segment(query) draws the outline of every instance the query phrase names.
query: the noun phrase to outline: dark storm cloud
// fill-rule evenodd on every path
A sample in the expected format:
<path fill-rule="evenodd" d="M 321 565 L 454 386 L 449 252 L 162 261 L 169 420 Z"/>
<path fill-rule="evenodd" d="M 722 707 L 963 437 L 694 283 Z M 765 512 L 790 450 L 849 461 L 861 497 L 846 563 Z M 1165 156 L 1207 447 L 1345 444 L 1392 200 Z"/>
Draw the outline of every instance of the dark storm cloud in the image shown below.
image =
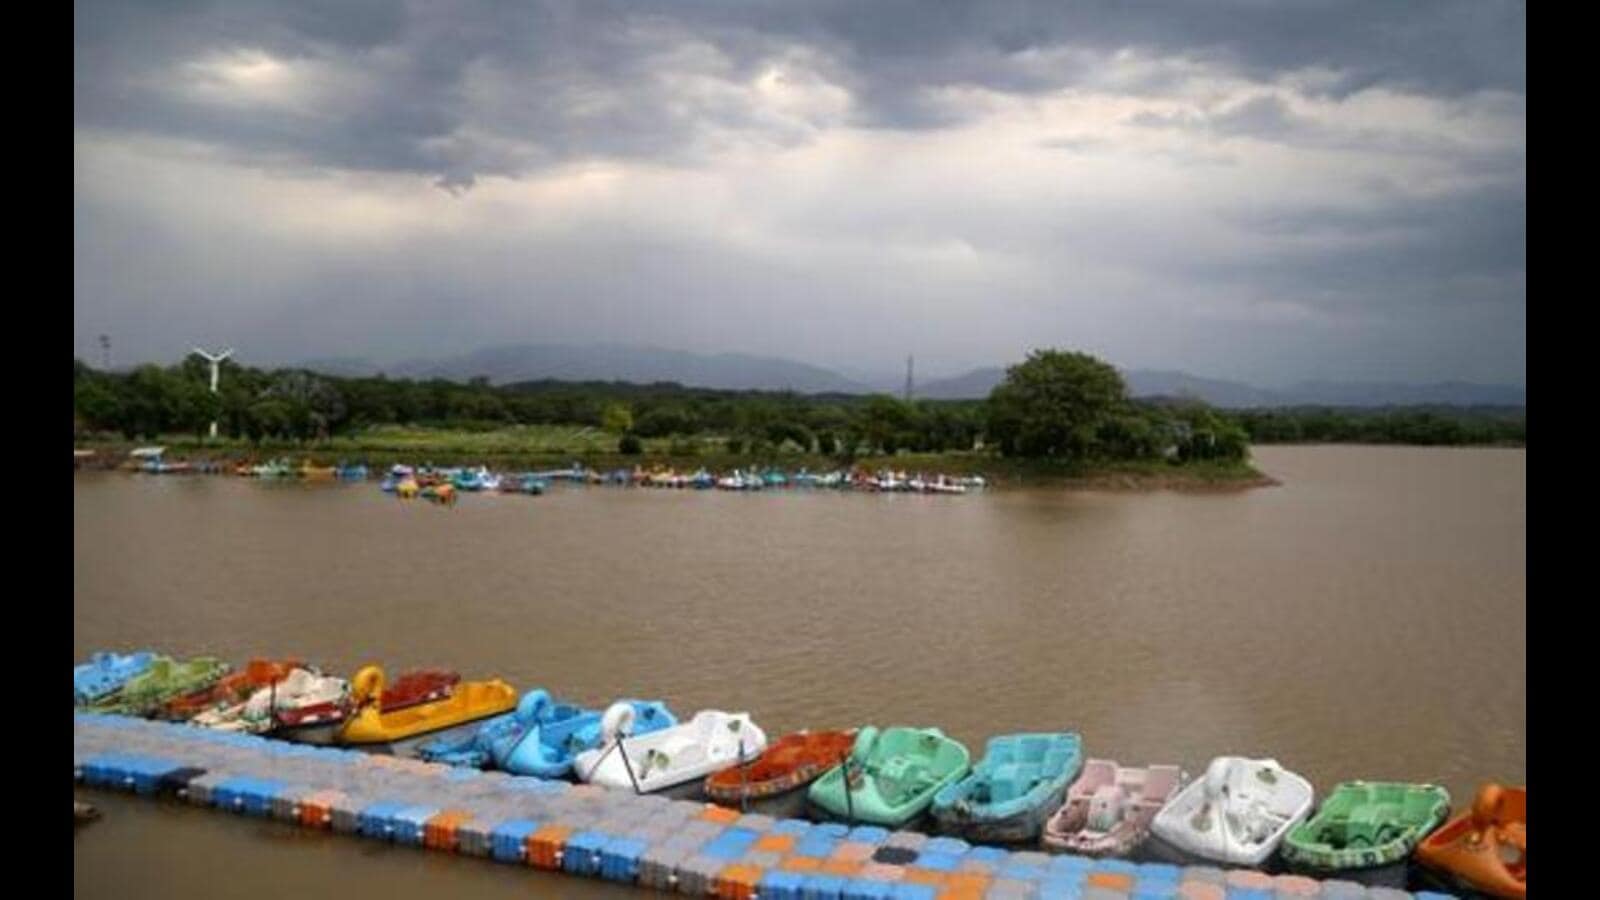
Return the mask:
<path fill-rule="evenodd" d="M 1093 80 L 1117 50 L 1208 61 L 1260 80 L 1317 66 L 1333 73 L 1322 89 L 1338 95 L 1377 85 L 1447 96 L 1482 90 L 1523 91 L 1523 11 L 1517 3 L 1267 2 L 928 2 L 921 0 L 785 2 L 679 2 L 653 8 L 617 2 L 516 3 L 242 2 L 77 5 L 77 119 L 81 126 L 135 130 L 218 143 L 246 157 L 349 168 L 428 173 L 448 185 L 467 186 L 480 174 L 512 174 L 572 157 L 677 158 L 708 125 L 760 127 L 737 102 L 683 96 L 683 85 L 660 76 L 706 68 L 732 80 L 746 79 L 789 48 L 809 48 L 823 74 L 853 93 L 857 124 L 890 128 L 940 128 L 958 123 L 969 113 L 940 99 L 937 89 L 961 85 L 1020 95 L 1054 90 Z M 323 90 L 278 110 L 208 106 L 172 88 L 184 65 L 230 47 L 255 47 L 280 60 L 317 62 L 329 67 Z M 1271 100 L 1235 112 L 1238 127 L 1274 126 Z M 1174 77 L 1157 67 L 1123 90 L 1158 89 Z M 469 96 L 475 75 L 502 95 L 486 103 Z M 715 50 L 715 61 L 672 51 L 697 45 Z M 365 87 L 340 93 L 338 80 L 360 76 Z M 603 109 L 587 112 L 585 101 L 603 95 Z"/>

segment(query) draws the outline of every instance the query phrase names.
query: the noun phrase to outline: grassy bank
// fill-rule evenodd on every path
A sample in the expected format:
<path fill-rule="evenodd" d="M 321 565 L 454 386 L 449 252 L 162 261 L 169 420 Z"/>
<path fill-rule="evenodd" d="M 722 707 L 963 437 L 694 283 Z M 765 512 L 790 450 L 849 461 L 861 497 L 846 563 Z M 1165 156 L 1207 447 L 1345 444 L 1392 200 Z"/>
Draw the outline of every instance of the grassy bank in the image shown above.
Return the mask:
<path fill-rule="evenodd" d="M 1176 465 L 1161 461 L 1110 461 L 1083 463 L 1009 459 L 983 451 L 859 456 L 852 460 L 795 451 L 729 453 L 726 438 L 708 437 L 645 440 L 641 455 L 618 454 L 616 436 L 594 428 L 551 426 L 519 426 L 486 431 L 441 430 L 409 427 L 383 427 L 315 442 L 265 441 L 259 445 L 224 438 L 209 442 L 188 434 L 167 436 L 157 441 L 133 442 L 109 434 L 79 440 L 75 446 L 98 451 L 93 465 L 115 466 L 127 460 L 128 451 L 139 445 L 165 446 L 171 458 L 241 461 L 282 457 L 324 465 L 344 461 L 382 468 L 395 464 L 484 465 L 500 470 L 561 469 L 575 462 L 601 471 L 636 466 L 718 471 L 765 466 L 822 471 L 853 466 L 956 475 L 982 475 L 994 485 L 1056 485 L 1094 489 L 1222 489 L 1261 486 L 1275 483 L 1246 462 L 1194 462 Z"/>

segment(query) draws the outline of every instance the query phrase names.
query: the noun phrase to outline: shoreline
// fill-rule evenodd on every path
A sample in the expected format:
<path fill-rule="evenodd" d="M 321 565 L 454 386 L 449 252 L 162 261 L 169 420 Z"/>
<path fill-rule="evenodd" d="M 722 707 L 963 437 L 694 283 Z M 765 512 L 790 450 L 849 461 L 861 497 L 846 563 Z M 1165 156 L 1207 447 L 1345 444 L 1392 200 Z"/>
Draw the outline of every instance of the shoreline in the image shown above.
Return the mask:
<path fill-rule="evenodd" d="M 635 468 L 722 472 L 776 467 L 785 471 L 890 470 L 954 476 L 983 475 L 990 489 L 1051 487 L 1077 491 L 1139 491 L 1226 492 L 1281 485 L 1280 481 L 1256 469 L 1249 461 L 1172 463 L 1161 461 L 1111 461 L 1087 463 L 1011 459 L 980 453 L 909 453 L 892 456 L 865 456 L 852 459 L 800 453 L 744 454 L 647 452 L 632 456 L 614 452 L 556 452 L 541 450 L 467 449 L 442 445 L 410 447 L 372 445 L 299 447 L 267 444 L 257 449 L 233 440 L 212 445 L 190 439 L 151 442 L 150 446 L 165 446 L 172 460 L 206 460 L 220 465 L 227 476 L 240 463 L 286 458 L 296 467 L 307 460 L 321 467 L 343 462 L 367 464 L 371 480 L 393 464 L 482 465 L 501 470 L 547 470 L 579 465 L 601 472 Z M 126 470 L 135 442 L 101 440 L 78 443 L 77 450 L 94 450 L 94 456 L 75 459 L 75 470 Z"/>

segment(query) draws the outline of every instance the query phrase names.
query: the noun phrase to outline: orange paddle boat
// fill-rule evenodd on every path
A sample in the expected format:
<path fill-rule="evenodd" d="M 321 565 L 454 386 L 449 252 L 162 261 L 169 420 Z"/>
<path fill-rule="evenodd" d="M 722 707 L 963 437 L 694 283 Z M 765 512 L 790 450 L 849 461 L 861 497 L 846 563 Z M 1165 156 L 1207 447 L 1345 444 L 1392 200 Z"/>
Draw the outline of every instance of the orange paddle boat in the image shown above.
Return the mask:
<path fill-rule="evenodd" d="M 159 712 L 158 717 L 171 720 L 187 720 L 212 707 L 233 705 L 246 702 L 254 692 L 284 679 L 295 668 L 302 666 L 302 662 L 295 660 L 281 660 L 253 659 L 242 669 L 224 676 L 212 686 L 177 697 L 165 704 Z"/>
<path fill-rule="evenodd" d="M 855 743 L 856 731 L 798 732 L 784 736 L 772 744 L 752 762 L 715 773 L 705 782 L 705 793 L 713 801 L 732 804 L 768 797 L 804 787 L 847 756 Z"/>
<path fill-rule="evenodd" d="M 1493 782 L 1480 787 L 1470 811 L 1456 817 L 1424 839 L 1415 852 L 1417 862 L 1463 885 L 1495 897 L 1522 900 L 1526 897 L 1526 862 L 1525 857 L 1526 787 L 1511 788 Z"/>

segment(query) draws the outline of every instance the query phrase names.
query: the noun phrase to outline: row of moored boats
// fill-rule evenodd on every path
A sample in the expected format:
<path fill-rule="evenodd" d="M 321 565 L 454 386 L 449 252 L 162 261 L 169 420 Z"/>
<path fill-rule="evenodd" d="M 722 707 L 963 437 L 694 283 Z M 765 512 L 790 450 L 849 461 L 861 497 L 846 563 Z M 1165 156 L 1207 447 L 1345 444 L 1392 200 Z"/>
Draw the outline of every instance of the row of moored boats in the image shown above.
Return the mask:
<path fill-rule="evenodd" d="M 1195 778 L 1175 763 L 1133 767 L 1086 756 L 1080 734 L 1064 731 L 990 737 L 981 759 L 937 728 L 865 726 L 852 730 L 796 732 L 771 741 L 748 713 L 702 710 L 682 720 L 661 700 L 619 699 L 603 709 L 586 707 L 534 689 L 520 695 L 501 678 L 464 682 L 456 671 L 411 671 L 390 684 L 380 668 L 368 665 L 347 681 L 298 660 L 253 660 L 240 669 L 208 656 L 180 662 L 148 651 L 124 655 L 100 653 L 75 669 L 75 706 L 92 711 L 187 721 L 197 726 L 305 741 L 381 749 L 437 763 L 552 779 L 568 778 L 622 790 L 703 798 L 734 806 L 893 828 L 925 827 L 980 843 L 1031 844 L 1078 855 L 1261 867 L 1400 887 L 1417 880 L 1505 897 L 1525 897 L 1525 788 L 1486 784 L 1467 811 L 1447 820 L 1452 799 L 1436 785 L 1357 781 L 1338 784 L 1316 808 L 1312 784 L 1272 759 L 1218 756 Z"/>
<path fill-rule="evenodd" d="M 820 488 L 876 492 L 961 495 L 987 486 L 983 476 L 963 476 L 895 470 L 839 469 L 815 473 L 806 468 L 790 471 L 772 467 L 737 468 L 727 472 L 713 472 L 704 468 L 686 472 L 662 466 L 647 468 L 641 466 L 601 471 L 574 464 L 570 468 L 537 472 L 495 472 L 485 467 L 447 467 L 394 465 L 381 476 L 380 489 L 404 498 L 420 496 L 447 500 L 460 491 L 541 494 L 557 481 L 581 484 L 748 491 L 794 488 Z M 286 458 L 226 465 L 208 460 L 167 459 L 161 447 L 135 449 L 125 468 L 150 474 L 218 474 L 229 471 L 238 476 L 272 480 L 367 481 L 370 475 L 369 467 L 359 462 L 320 466 L 307 459 L 297 464 Z"/>
<path fill-rule="evenodd" d="M 602 472 L 575 465 L 571 469 L 522 473 L 495 473 L 486 467 L 442 468 L 395 465 L 385 474 L 379 488 L 402 498 L 423 497 L 450 501 L 459 491 L 543 494 L 555 480 L 579 484 L 635 486 L 655 488 L 750 491 L 796 488 L 815 488 L 883 492 L 900 492 L 934 494 L 962 494 L 986 486 L 982 476 L 958 477 L 889 471 L 841 470 L 817 473 L 804 469 L 790 473 L 779 469 L 738 469 L 719 475 L 703 468 L 689 473 L 662 467 L 650 469 L 639 467 Z"/>

